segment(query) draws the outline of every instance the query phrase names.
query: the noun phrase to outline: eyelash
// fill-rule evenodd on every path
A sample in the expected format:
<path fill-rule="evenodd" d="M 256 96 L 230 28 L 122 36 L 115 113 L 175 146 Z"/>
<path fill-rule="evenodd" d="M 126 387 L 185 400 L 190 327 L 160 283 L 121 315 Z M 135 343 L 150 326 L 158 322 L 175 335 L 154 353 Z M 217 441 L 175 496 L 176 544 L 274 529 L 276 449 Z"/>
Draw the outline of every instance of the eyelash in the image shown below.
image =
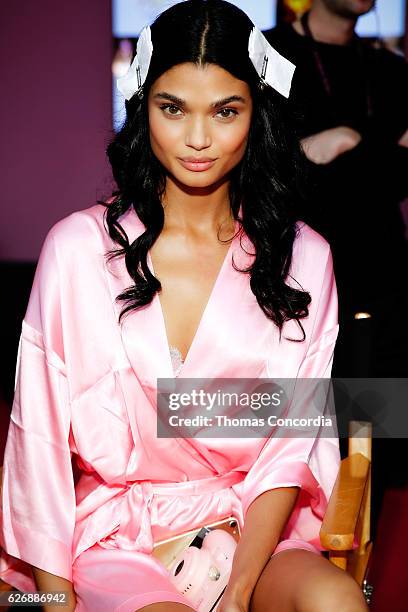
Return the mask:
<path fill-rule="evenodd" d="M 224 119 L 229 119 L 233 116 L 238 115 L 238 111 L 235 109 L 226 107 L 226 108 L 221 109 L 216 113 L 218 114 L 224 111 L 228 111 L 233 114 L 231 115 L 227 117 L 221 117 Z M 177 105 L 169 103 L 164 104 L 160 105 L 161 110 L 166 111 L 166 109 L 172 108 L 174 109 L 181 110 Z M 178 116 L 180 116 L 175 114 L 171 113 L 164 113 L 174 117 Z"/>

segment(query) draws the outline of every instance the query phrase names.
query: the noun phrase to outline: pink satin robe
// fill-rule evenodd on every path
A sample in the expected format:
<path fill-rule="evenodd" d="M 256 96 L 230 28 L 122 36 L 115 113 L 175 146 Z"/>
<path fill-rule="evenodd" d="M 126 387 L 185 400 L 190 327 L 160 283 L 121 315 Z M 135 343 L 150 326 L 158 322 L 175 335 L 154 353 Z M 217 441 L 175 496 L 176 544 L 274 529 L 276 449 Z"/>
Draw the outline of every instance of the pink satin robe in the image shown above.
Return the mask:
<path fill-rule="evenodd" d="M 122 550 L 149 565 L 153 541 L 228 515 L 232 510 L 243 526 L 248 507 L 259 494 L 280 486 L 299 486 L 302 491 L 281 539 L 304 541 L 320 549 L 319 529 L 340 463 L 337 438 L 287 438 L 157 439 L 156 434 L 156 378 L 174 376 L 158 294 L 149 306 L 125 317 L 120 327 L 117 317 L 124 304 L 115 302 L 115 296 L 134 283 L 127 273 L 122 256 L 107 263 L 104 254 L 117 246 L 109 237 L 103 225 L 104 206 L 96 205 L 62 219 L 49 231 L 42 249 L 21 334 L 16 375 L 16 388 L 5 454 L 2 502 L 0 577 L 23 590 L 36 590 L 30 564 L 75 582 L 87 568 L 80 555 L 98 543 L 100 553 Z M 338 331 L 336 287 L 329 244 L 309 226 L 299 222 L 299 234 L 295 241 L 291 274 L 312 297 L 308 318 L 301 320 L 307 336 L 304 342 L 290 342 L 285 337 L 301 338 L 300 329 L 293 320 L 285 325 L 280 343 L 276 326 L 264 315 L 249 287 L 249 276 L 233 270 L 231 256 L 240 268 L 247 267 L 253 258 L 241 249 L 238 236 L 232 241 L 179 377 L 320 377 L 330 377 L 333 351 Z M 145 228 L 132 209 L 120 221 L 132 242 Z M 71 462 L 73 453 L 82 472 L 75 488 Z M 99 608 L 96 602 L 92 610 L 119 609 L 113 605 Z M 107 583 L 101 565 L 99 575 Z M 252 250 L 246 237 L 246 251 Z"/>

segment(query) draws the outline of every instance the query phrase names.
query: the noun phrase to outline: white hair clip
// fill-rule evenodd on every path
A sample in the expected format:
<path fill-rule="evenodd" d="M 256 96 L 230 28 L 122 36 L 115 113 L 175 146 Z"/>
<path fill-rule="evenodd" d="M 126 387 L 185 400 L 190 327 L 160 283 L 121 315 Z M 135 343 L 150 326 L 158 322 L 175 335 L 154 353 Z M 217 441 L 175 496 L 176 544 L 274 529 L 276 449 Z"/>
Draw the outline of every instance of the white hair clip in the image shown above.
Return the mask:
<path fill-rule="evenodd" d="M 150 26 L 146 26 L 142 31 L 139 37 L 135 57 L 128 70 L 127 74 L 117 80 L 117 88 L 124 96 L 127 101 L 137 92 L 138 97 L 143 98 L 143 92 L 142 88 L 147 76 L 151 60 L 153 49 L 151 38 L 151 31 Z"/>
<path fill-rule="evenodd" d="M 290 88 L 295 66 L 288 60 L 281 55 L 272 47 L 259 29 L 255 25 L 249 37 L 248 48 L 249 56 L 262 82 L 269 85 L 285 97 L 289 96 Z M 136 92 L 140 99 L 144 96 L 142 87 L 147 77 L 153 51 L 150 26 L 146 26 L 142 31 L 139 37 L 135 57 L 126 75 L 117 79 L 117 88 L 128 101 Z"/>
<path fill-rule="evenodd" d="M 288 98 L 289 96 L 292 79 L 295 69 L 295 65 L 277 52 L 269 43 L 266 38 L 255 25 L 249 37 L 248 48 L 249 56 L 262 82 L 267 84 L 272 87 L 282 95 Z"/>

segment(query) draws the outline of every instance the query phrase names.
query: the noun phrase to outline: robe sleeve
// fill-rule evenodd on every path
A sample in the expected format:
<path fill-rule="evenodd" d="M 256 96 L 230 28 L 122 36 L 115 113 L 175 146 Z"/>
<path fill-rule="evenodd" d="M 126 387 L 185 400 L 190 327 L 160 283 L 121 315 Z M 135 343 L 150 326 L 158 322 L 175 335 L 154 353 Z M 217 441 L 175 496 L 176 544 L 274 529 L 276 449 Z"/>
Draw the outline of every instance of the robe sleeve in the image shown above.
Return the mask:
<path fill-rule="evenodd" d="M 72 581 L 72 559 L 71 550 L 75 518 L 75 493 L 69 441 L 70 429 L 70 407 L 67 376 L 64 358 L 60 292 L 61 280 L 53 227 L 45 239 L 36 270 L 27 310 L 22 325 L 17 361 L 14 397 L 4 457 L 1 514 L 0 544 L 6 553 L 18 559 L 14 566 L 30 576 L 31 565 Z"/>
<path fill-rule="evenodd" d="M 309 509 L 322 518 L 337 475 L 340 460 L 339 445 L 335 425 L 330 435 L 322 432 L 322 427 L 317 428 L 317 435 L 308 438 L 272 436 L 268 438 L 256 460 L 249 470 L 244 480 L 243 487 L 242 504 L 244 516 L 252 502 L 260 495 L 268 490 L 280 487 L 298 486 L 301 490 L 301 503 L 309 505 Z M 320 290 L 313 312 L 315 313 L 306 353 L 300 365 L 297 378 L 330 378 L 335 344 L 338 333 L 338 313 L 337 292 L 331 251 L 327 243 L 327 257 Z M 316 528 L 313 538 L 307 538 L 304 531 L 305 539 L 316 539 Z M 305 521 L 310 524 L 314 521 Z"/>

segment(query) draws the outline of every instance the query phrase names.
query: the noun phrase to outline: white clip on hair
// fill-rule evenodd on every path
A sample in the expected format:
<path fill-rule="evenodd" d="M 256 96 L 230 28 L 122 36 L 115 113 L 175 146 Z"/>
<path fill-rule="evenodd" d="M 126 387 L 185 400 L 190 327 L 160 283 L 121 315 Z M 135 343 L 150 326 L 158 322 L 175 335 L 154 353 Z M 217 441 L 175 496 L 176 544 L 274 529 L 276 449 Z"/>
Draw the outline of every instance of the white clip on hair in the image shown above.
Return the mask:
<path fill-rule="evenodd" d="M 249 37 L 248 48 L 249 56 L 263 84 L 267 84 L 272 87 L 282 95 L 288 99 L 294 71 L 296 66 L 277 52 L 269 43 L 266 38 L 255 25 Z"/>
<path fill-rule="evenodd" d="M 272 47 L 259 29 L 255 25 L 249 37 L 248 47 L 249 56 L 263 84 L 268 84 L 285 97 L 289 97 L 290 88 L 295 66 L 288 60 L 281 55 Z M 139 37 L 135 57 L 126 75 L 117 80 L 117 88 L 124 96 L 127 101 L 136 93 L 141 99 L 143 95 L 143 85 L 147 76 L 153 51 L 150 26 L 146 26 L 142 31 Z"/>
<path fill-rule="evenodd" d="M 153 51 L 150 26 L 146 26 L 142 31 L 139 37 L 135 57 L 126 75 L 117 79 L 117 88 L 124 96 L 127 101 L 136 93 L 141 99 L 143 96 L 143 90 L 142 88 L 147 76 Z"/>

